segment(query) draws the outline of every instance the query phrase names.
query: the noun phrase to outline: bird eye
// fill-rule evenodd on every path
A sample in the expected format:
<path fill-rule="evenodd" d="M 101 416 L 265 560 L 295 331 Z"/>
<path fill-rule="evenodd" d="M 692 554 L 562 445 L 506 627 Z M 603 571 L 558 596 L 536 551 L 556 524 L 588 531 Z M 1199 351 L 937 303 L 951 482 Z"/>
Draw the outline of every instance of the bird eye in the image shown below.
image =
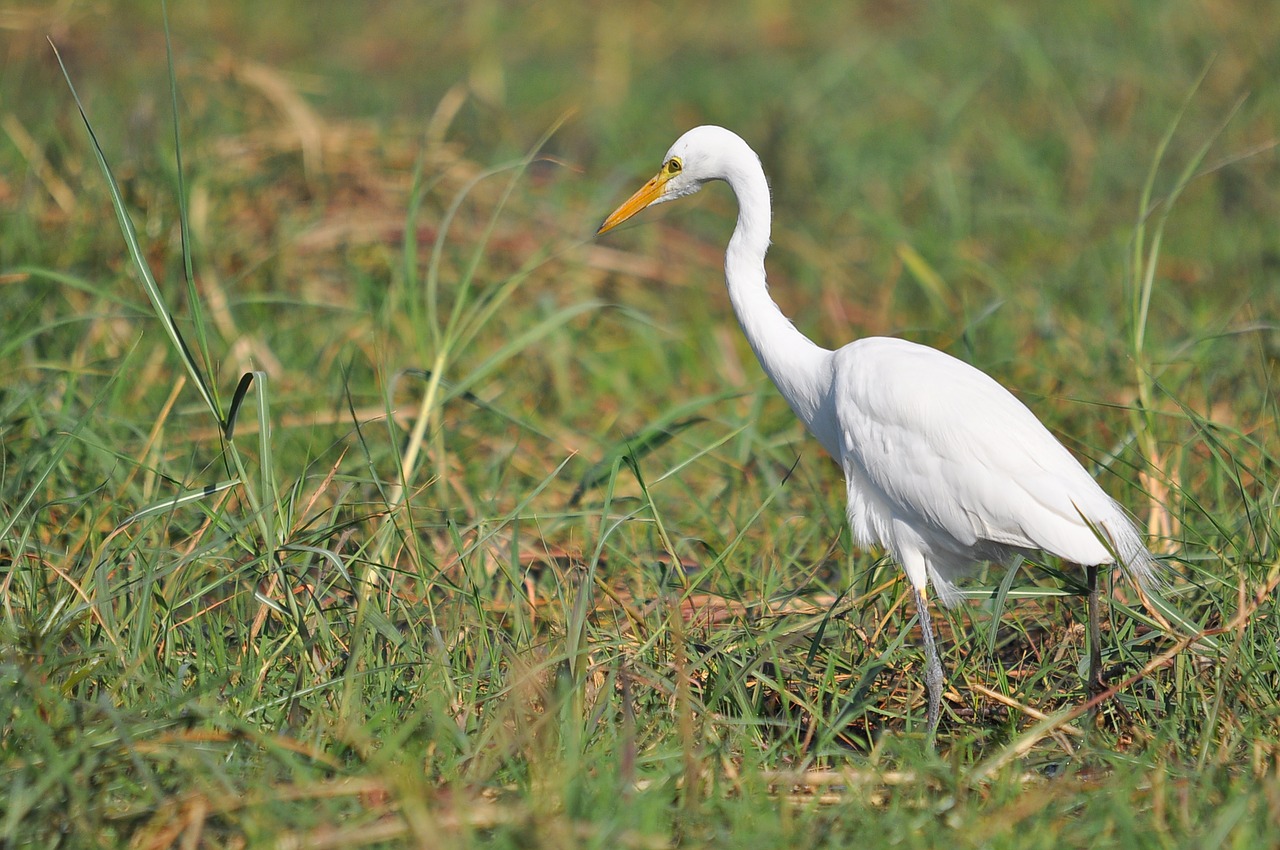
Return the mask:
<path fill-rule="evenodd" d="M 678 158 L 673 158 L 667 162 L 666 169 L 668 175 L 674 175 L 678 173 L 682 170 L 682 161 Z"/>

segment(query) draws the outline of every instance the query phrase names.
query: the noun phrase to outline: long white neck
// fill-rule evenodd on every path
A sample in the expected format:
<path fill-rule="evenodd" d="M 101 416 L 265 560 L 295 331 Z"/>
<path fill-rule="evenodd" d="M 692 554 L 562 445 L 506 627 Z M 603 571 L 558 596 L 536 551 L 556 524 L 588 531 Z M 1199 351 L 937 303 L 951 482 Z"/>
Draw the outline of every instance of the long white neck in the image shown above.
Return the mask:
<path fill-rule="evenodd" d="M 737 224 L 726 253 L 725 271 L 728 294 L 743 331 L 763 368 L 797 415 L 832 454 L 838 452 L 837 439 L 823 413 L 830 411 L 831 352 L 815 344 L 796 328 L 769 295 L 764 262 L 770 239 L 771 207 L 769 190 L 763 170 L 753 155 L 725 176 L 737 198 L 740 209 Z"/>

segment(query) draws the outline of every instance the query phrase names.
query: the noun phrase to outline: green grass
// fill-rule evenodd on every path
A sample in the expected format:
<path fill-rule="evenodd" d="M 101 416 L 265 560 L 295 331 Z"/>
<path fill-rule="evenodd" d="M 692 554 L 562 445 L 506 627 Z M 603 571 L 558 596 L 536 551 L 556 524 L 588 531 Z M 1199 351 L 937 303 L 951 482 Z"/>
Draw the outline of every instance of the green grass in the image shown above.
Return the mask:
<path fill-rule="evenodd" d="M 1266 3 L 966 3 L 721 5 L 713 8 L 406 3 L 383 8 L 227 3 L 170 9 L 176 99 L 170 87 L 163 16 L 150 2 L 15 8 L 0 15 L 0 547 L 0 846 L 681 846 L 1266 847 L 1280 835 L 1276 471 L 1276 371 L 1280 301 L 1279 21 Z M 838 471 L 793 420 L 734 327 L 718 270 L 734 207 L 723 189 L 657 212 L 599 244 L 590 235 L 689 125 L 733 126 L 761 152 L 776 196 L 772 291 L 802 329 L 825 344 L 895 333 L 952 351 L 1011 386 L 1151 531 L 1174 576 L 1168 596 L 1188 621 L 1216 631 L 1217 648 L 1189 648 L 1117 581 L 1105 628 L 1105 661 L 1118 690 L 1092 725 L 1081 715 L 1084 648 L 1079 578 L 1041 564 L 1014 577 L 991 568 L 971 585 L 997 594 L 940 617 L 949 690 L 936 754 L 925 746 L 918 635 L 897 566 L 850 544 Z M 52 33 L 116 182 L 137 246 L 122 236 L 109 185 L 45 35 Z"/>

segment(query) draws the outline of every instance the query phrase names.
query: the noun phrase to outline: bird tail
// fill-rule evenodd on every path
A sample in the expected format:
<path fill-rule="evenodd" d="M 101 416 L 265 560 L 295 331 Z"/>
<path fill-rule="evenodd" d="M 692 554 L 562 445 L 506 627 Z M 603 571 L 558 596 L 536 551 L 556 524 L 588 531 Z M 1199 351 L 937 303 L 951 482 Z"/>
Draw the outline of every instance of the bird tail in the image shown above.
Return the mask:
<path fill-rule="evenodd" d="M 1129 578 L 1144 589 L 1158 590 L 1165 586 L 1164 566 L 1149 550 L 1140 532 L 1118 503 L 1113 503 L 1114 515 L 1096 524 L 1091 526 Z"/>

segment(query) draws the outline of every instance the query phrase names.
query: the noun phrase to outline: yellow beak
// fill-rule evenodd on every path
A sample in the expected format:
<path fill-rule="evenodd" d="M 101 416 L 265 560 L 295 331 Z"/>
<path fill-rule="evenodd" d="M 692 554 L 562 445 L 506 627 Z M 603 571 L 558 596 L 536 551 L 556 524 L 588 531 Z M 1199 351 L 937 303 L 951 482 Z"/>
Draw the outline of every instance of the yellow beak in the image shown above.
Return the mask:
<path fill-rule="evenodd" d="M 664 171 L 650 180 L 607 217 L 597 231 L 597 235 L 603 234 L 624 222 L 654 202 L 661 196 L 663 188 L 670 176 Z"/>

